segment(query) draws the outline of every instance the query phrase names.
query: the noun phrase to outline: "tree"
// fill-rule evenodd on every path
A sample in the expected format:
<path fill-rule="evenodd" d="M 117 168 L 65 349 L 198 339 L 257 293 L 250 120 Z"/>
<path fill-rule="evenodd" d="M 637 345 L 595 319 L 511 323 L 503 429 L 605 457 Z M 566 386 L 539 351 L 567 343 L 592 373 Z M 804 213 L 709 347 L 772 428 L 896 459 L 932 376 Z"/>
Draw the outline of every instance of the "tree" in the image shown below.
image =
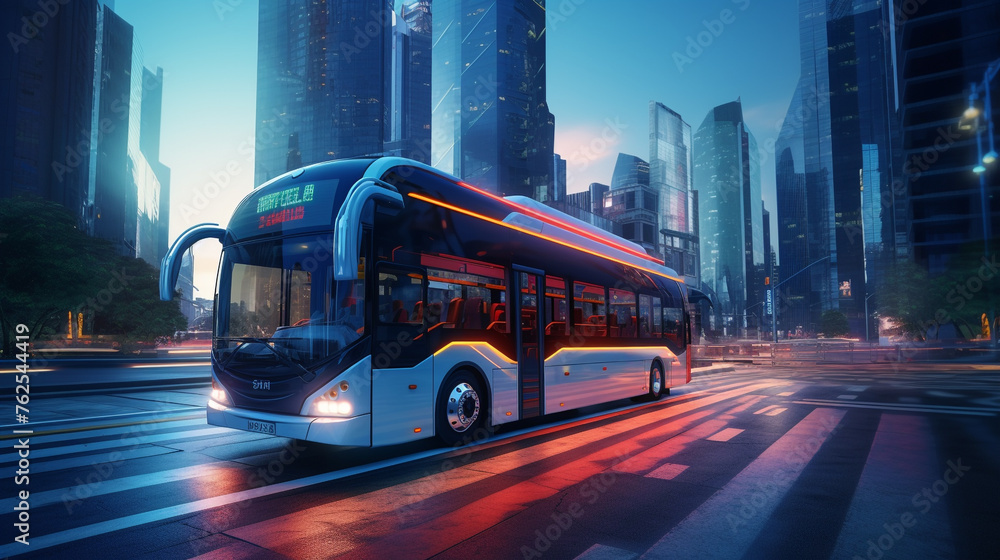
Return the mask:
<path fill-rule="evenodd" d="M 109 242 L 88 236 L 77 228 L 75 217 L 60 205 L 39 199 L 17 197 L 4 200 L 0 208 L 0 288 L 0 334 L 4 358 L 14 354 L 15 326 L 22 323 L 29 327 L 32 341 L 40 335 L 54 333 L 69 312 L 82 312 L 87 317 L 92 317 L 98 333 L 113 334 L 124 352 L 134 347 L 137 341 L 153 341 L 156 337 L 169 335 L 184 328 L 185 322 L 177 302 L 161 302 L 158 298 L 157 270 L 142 260 L 118 256 Z"/>
<path fill-rule="evenodd" d="M 17 197 L 4 200 L 0 208 L 0 286 L 0 335 L 5 358 L 13 354 L 14 328 L 20 323 L 29 327 L 31 340 L 46 332 L 50 332 L 57 319 L 69 311 L 77 309 L 92 295 L 100 291 L 107 275 L 106 263 L 113 259 L 113 250 L 109 243 L 89 237 L 77 229 L 75 217 L 59 205 L 39 199 Z"/>
<path fill-rule="evenodd" d="M 925 339 L 929 319 L 933 318 L 934 312 L 932 303 L 936 298 L 932 292 L 937 288 L 931 281 L 924 269 L 909 261 L 896 261 L 889 266 L 878 288 L 879 314 L 892 320 L 894 325 L 890 333 L 920 339 Z"/>
<path fill-rule="evenodd" d="M 824 312 L 821 317 L 821 329 L 825 337 L 829 338 L 840 337 L 848 334 L 850 330 L 847 318 L 841 311 L 831 309 Z"/>
<path fill-rule="evenodd" d="M 159 299 L 158 284 L 158 271 L 142 259 L 122 257 L 116 257 L 107 290 L 114 291 L 116 281 L 123 288 L 112 294 L 106 305 L 100 300 L 94 301 L 94 328 L 96 332 L 113 336 L 122 353 L 134 352 L 139 342 L 153 342 L 157 337 L 172 336 L 176 331 L 186 329 L 187 319 L 180 313 L 178 301 L 163 301 Z"/>

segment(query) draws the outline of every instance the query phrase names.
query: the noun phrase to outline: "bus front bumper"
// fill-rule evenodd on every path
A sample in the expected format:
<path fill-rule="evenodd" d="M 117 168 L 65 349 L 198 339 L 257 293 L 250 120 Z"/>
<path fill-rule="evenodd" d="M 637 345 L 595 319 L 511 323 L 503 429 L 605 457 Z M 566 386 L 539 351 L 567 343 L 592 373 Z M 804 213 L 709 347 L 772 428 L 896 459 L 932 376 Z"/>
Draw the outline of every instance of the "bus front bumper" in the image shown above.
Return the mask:
<path fill-rule="evenodd" d="M 371 427 L 370 414 L 346 418 L 293 416 L 254 411 L 228 407 L 210 400 L 207 410 L 207 420 L 209 424 L 241 430 L 334 445 L 367 447 L 371 446 Z"/>

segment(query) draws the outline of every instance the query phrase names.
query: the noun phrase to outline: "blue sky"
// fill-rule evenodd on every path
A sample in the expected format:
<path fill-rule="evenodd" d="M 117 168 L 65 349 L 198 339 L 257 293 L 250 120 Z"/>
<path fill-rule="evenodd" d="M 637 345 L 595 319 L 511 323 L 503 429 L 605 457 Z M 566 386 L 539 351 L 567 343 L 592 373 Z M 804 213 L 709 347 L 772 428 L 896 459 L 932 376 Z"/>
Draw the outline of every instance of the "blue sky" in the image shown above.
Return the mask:
<path fill-rule="evenodd" d="M 648 101 L 658 100 L 677 112 L 696 130 L 711 107 L 742 98 L 746 123 L 761 147 L 762 183 L 766 207 L 775 210 L 773 145 L 799 75 L 798 9 L 796 0 L 710 0 L 697 2 L 676 0 L 548 0 L 547 81 L 549 106 L 556 118 L 556 150 L 568 160 L 569 192 L 581 190 L 592 182 L 609 182 L 618 151 L 648 159 Z M 233 208 L 253 187 L 253 142 L 255 117 L 257 0 L 178 0 L 171 2 L 115 0 L 116 12 L 133 25 L 148 68 L 165 68 L 160 160 L 171 167 L 171 236 L 201 222 L 226 223 Z M 207 242 L 196 247 L 196 286 L 201 297 L 212 297 L 219 247 Z"/>

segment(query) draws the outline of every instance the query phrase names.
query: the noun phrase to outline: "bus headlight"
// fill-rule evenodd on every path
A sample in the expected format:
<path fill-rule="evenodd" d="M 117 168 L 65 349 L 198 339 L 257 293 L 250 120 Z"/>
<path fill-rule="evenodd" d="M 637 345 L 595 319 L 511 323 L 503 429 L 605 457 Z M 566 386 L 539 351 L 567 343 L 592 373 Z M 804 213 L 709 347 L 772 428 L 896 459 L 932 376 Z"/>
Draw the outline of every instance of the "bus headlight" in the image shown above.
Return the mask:
<path fill-rule="evenodd" d="M 335 389 L 330 389 L 314 401 L 313 410 L 316 415 L 329 415 L 348 416 L 352 413 L 353 408 L 350 402 L 339 398 L 340 396 Z"/>
<path fill-rule="evenodd" d="M 229 405 L 230 403 L 228 396 L 225 391 L 213 376 L 212 387 L 210 395 L 211 400 L 224 405 Z"/>

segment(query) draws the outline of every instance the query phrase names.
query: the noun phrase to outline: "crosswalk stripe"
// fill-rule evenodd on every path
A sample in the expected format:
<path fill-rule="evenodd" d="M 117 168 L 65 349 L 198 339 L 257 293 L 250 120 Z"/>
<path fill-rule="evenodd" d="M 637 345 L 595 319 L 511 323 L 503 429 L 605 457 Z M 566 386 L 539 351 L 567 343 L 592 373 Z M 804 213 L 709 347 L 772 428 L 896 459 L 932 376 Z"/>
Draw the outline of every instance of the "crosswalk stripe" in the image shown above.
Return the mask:
<path fill-rule="evenodd" d="M 670 463 L 666 463 L 647 474 L 646 477 L 653 478 L 657 478 L 665 480 L 671 480 L 690 467 L 687 465 L 683 465 Z"/>
<path fill-rule="evenodd" d="M 82 467 L 87 467 L 107 463 L 115 463 L 128 460 L 178 452 L 178 450 L 159 446 L 142 446 L 118 451 L 84 455 L 67 459 L 60 459 L 31 464 L 32 473 L 38 474 Z"/>
<path fill-rule="evenodd" d="M 31 552 L 153 522 L 157 522 L 181 515 L 187 515 L 227 505 L 300 489 L 427 458 L 469 452 L 469 448 L 442 454 L 440 448 L 336 471 L 203 499 L 100 522 L 33 538 L 31 544 Z M 686 401 L 663 409 L 665 413 L 674 416 L 730 399 L 764 388 L 774 386 L 776 382 L 745 385 L 740 388 Z M 317 517 L 303 516 L 294 527 L 300 530 L 319 522 L 318 530 L 326 533 L 331 529 L 330 516 Z M 10 544 L 0 546 L 0 556 L 21 554 L 28 551 Z M 489 472 L 474 473 L 471 469 L 466 475 L 472 479 L 479 479 L 491 476 Z M 332 519 L 340 519 L 339 507 L 343 501 L 332 502 L 337 513 Z M 540 496 L 549 491 L 545 487 L 534 485 Z M 373 506 L 373 501 L 366 501 L 363 505 L 363 511 L 367 511 Z M 619 421 L 618 428 L 605 426 L 597 430 L 606 429 L 613 432 L 621 429 Z M 441 474 L 452 477 L 459 468 Z M 662 420 L 662 415 L 645 421 L 657 422 Z M 287 524 L 281 528 L 286 534 L 291 532 Z M 302 515 L 311 510 L 304 510 L 291 515 Z M 633 421 L 651 416 L 643 414 Z M 394 493 L 397 488 L 385 489 Z"/>
<path fill-rule="evenodd" d="M 753 414 L 758 415 L 765 413 L 773 409 L 777 408 L 777 405 L 770 405 L 765 407 L 754 412 Z"/>
<path fill-rule="evenodd" d="M 84 500 L 90 497 L 120 492 L 204 476 L 214 476 L 220 471 L 231 465 L 224 462 L 213 462 L 188 467 L 154 472 L 149 474 L 132 476 L 114 479 L 100 480 L 92 484 L 85 483 L 72 487 L 31 493 L 31 504 L 33 508 L 60 502 L 65 499 L 74 500 Z M 0 500 L 0 510 L 6 511 L 13 508 L 17 501 L 16 497 Z"/>
<path fill-rule="evenodd" d="M 930 423 L 924 416 L 883 414 L 833 554 L 833 558 L 880 558 L 891 549 L 891 557 L 904 558 L 930 557 L 941 558 L 955 557 L 946 503 L 935 504 L 921 496 L 921 487 L 913 486 L 922 482 L 932 488 L 947 466 L 935 467 L 938 459 L 927 435 L 932 433 Z"/>
<path fill-rule="evenodd" d="M 780 438 L 710 498 L 697 508 L 645 553 L 641 558 L 722 557 L 739 557 L 744 554 L 802 471 L 842 419 L 846 411 L 825 408 L 814 410 Z"/>
<path fill-rule="evenodd" d="M 632 560 L 638 557 L 638 554 L 627 550 L 605 545 L 595 544 L 579 555 L 573 560 Z"/>

